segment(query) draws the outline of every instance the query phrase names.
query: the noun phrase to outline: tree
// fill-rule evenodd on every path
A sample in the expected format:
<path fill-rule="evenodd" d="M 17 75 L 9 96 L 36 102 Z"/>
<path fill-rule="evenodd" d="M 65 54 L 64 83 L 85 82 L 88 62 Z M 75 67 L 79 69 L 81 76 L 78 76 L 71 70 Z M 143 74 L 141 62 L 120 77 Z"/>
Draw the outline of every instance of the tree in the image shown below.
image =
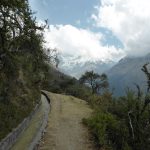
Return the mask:
<path fill-rule="evenodd" d="M 57 69 L 60 63 L 59 54 L 58 49 L 54 48 L 54 49 L 49 48 L 44 50 L 48 53 L 47 54 L 48 58 L 51 64 L 53 64 Z"/>
<path fill-rule="evenodd" d="M 100 75 L 96 73 L 93 72 L 95 71 L 89 71 L 85 72 L 85 74 L 81 76 L 80 80 L 79 78 L 80 83 L 82 83 L 90 85 L 92 89 L 92 93 L 95 94 L 95 93 L 99 93 L 101 89 L 104 89 L 108 87 L 108 82 L 107 75 L 105 74 Z"/>
<path fill-rule="evenodd" d="M 20 53 L 25 51 L 25 50 L 35 55 L 39 55 L 42 53 L 38 51 L 38 50 L 41 45 L 42 40 L 41 35 L 42 37 L 41 33 L 37 34 L 37 31 L 40 31 L 44 29 L 45 25 L 41 26 L 38 26 L 36 20 L 37 19 L 33 17 L 33 14 L 29 7 L 28 0 L 10 0 L 12 1 L 6 0 L 1 0 L 0 3 L 0 53 L 0 64 L 1 70 L 9 67 L 10 66 L 9 62 L 14 62 L 13 57 L 16 53 L 20 52 Z M 36 57 L 37 58 L 40 56 Z M 13 63 L 12 66 L 14 65 Z"/>
<path fill-rule="evenodd" d="M 147 78 L 147 92 L 150 92 L 150 73 L 148 69 L 148 67 L 149 63 L 146 63 L 142 68 L 141 70 L 144 72 Z"/>
<path fill-rule="evenodd" d="M 0 90 L 0 96 L 1 94 L 6 95 L 8 95 L 12 89 L 11 87 L 14 83 L 11 82 L 17 82 L 20 74 L 18 73 L 23 72 L 23 75 L 30 79 L 31 81 L 30 80 L 31 85 L 34 85 L 38 87 L 38 86 L 44 75 L 43 75 L 45 71 L 43 66 L 44 66 L 47 59 L 47 57 L 44 51 L 42 50 L 44 49 L 42 44 L 43 40 L 43 35 L 42 31 L 43 31 L 47 24 L 44 24 L 40 26 L 37 24 L 36 19 L 37 18 L 33 17 L 33 13 L 30 8 L 28 1 L 29 0 L 1 0 L 0 3 L 0 87 L 4 91 Z"/>
<path fill-rule="evenodd" d="M 122 108 L 123 110 L 126 106 L 125 114 L 126 113 L 128 117 L 127 121 L 129 123 L 127 124 L 129 132 L 131 139 L 131 145 L 135 150 L 148 149 L 150 148 L 150 144 L 148 140 L 149 139 L 150 123 L 150 101 L 150 73 L 148 68 L 148 64 L 145 64 L 142 68 L 142 70 L 145 74 L 147 78 L 147 93 L 145 94 L 143 94 L 141 90 L 139 85 L 135 84 L 137 89 L 137 94 L 135 95 L 131 90 L 127 91 L 127 95 L 124 102 L 126 102 L 127 103 L 123 104 Z"/>

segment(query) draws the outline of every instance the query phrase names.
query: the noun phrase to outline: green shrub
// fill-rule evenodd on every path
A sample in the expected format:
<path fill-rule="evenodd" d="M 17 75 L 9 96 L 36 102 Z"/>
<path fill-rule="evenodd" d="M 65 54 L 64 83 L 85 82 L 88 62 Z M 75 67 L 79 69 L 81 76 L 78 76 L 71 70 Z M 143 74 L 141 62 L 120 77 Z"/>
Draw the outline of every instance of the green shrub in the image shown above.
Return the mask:
<path fill-rule="evenodd" d="M 83 122 L 90 127 L 91 131 L 95 138 L 95 140 L 99 147 L 106 149 L 122 150 L 126 150 L 123 148 L 127 147 L 126 148 L 130 149 L 126 141 L 128 136 L 128 132 L 125 126 L 116 119 L 112 114 L 108 113 L 104 113 L 99 111 L 100 112 L 96 112 L 92 117 L 88 119 L 84 119 Z"/>

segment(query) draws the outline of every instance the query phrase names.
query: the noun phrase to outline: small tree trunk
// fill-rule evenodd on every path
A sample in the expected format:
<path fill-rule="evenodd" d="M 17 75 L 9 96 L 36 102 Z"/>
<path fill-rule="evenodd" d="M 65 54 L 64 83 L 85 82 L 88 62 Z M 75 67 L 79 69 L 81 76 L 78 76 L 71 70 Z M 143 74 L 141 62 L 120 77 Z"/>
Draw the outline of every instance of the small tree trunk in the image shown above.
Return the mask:
<path fill-rule="evenodd" d="M 128 112 L 129 123 L 131 130 L 132 137 L 134 140 L 135 135 L 134 137 L 134 131 L 131 118 L 130 115 L 131 112 Z"/>

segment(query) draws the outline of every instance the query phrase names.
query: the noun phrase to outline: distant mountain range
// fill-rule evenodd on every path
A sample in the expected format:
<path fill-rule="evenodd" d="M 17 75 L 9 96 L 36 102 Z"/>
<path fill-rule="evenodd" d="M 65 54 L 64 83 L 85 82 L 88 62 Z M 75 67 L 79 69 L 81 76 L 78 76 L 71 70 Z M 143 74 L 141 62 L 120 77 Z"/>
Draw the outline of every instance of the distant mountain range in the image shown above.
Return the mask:
<path fill-rule="evenodd" d="M 148 55 L 140 57 L 126 57 L 122 59 L 117 63 L 116 63 L 112 61 L 94 61 L 90 60 L 85 62 L 82 62 L 80 57 L 68 60 L 70 61 L 65 61 L 63 60 L 65 59 L 61 58 L 62 63 L 60 65 L 60 70 L 66 74 L 73 76 L 77 78 L 78 78 L 86 71 L 94 70 L 96 72 L 100 74 L 104 72 L 108 75 L 110 86 L 110 90 L 113 90 L 114 95 L 118 96 L 125 95 L 126 88 L 129 87 L 134 90 L 136 90 L 135 85 L 135 83 L 139 85 L 144 92 L 146 89 L 146 77 L 144 73 L 143 73 L 141 69 L 144 64 L 148 62 L 150 62 L 150 54 L 148 54 Z"/>
<path fill-rule="evenodd" d="M 107 71 L 108 70 L 113 66 L 114 66 L 115 62 L 109 60 L 104 62 L 105 61 L 99 61 L 101 60 L 95 61 L 94 60 L 82 61 L 82 60 L 79 56 L 78 58 L 70 59 L 69 59 L 66 61 L 65 62 L 66 58 L 65 59 L 61 58 L 60 70 L 66 74 L 68 74 L 77 78 L 77 79 L 81 77 L 81 75 L 85 73 L 86 71 L 90 71 L 92 70 L 100 74 Z"/>
<path fill-rule="evenodd" d="M 110 84 L 110 88 L 113 89 L 114 89 L 114 95 L 119 95 L 117 96 L 125 95 L 126 88 L 129 87 L 133 90 L 136 90 L 135 85 L 135 83 L 139 85 L 144 92 L 146 89 L 146 77 L 144 73 L 143 73 L 141 69 L 144 64 L 150 62 L 150 54 L 147 55 L 143 57 L 126 57 L 122 59 L 114 66 L 108 71 L 106 73 L 108 76 Z"/>

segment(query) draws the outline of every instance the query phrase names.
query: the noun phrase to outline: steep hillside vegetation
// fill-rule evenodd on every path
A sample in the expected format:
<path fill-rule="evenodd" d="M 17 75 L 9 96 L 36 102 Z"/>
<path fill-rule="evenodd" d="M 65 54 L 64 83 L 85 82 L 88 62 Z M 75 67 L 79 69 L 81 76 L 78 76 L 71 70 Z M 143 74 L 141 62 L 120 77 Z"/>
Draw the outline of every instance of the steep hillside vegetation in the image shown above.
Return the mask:
<path fill-rule="evenodd" d="M 40 98 L 40 89 L 47 89 L 56 92 L 70 94 L 81 97 L 85 97 L 87 90 L 79 86 L 79 84 L 76 79 L 74 79 L 63 74 L 56 70 L 50 63 L 54 56 L 46 56 L 45 51 L 46 51 L 43 45 L 43 31 L 47 24 L 40 27 L 33 16 L 33 14 L 29 7 L 28 0 L 1 0 L 0 3 L 0 128 L 1 126 L 0 135 L 0 139 L 4 138 L 7 134 L 21 122 L 33 109 L 35 105 L 39 102 Z"/>
<path fill-rule="evenodd" d="M 45 75 L 45 78 L 42 83 L 42 89 L 56 93 L 64 94 L 69 95 L 75 96 L 82 99 L 86 99 L 92 93 L 90 88 L 84 85 L 80 84 L 80 82 L 75 78 L 65 74 L 61 72 L 57 69 L 49 65 L 49 67 Z"/>
<path fill-rule="evenodd" d="M 95 112 L 91 118 L 87 119 L 84 120 L 84 123 L 89 126 L 99 149 L 102 150 L 149 150 L 150 148 L 150 140 L 149 142 L 150 134 L 150 119 L 149 121 L 150 115 L 150 71 L 148 68 L 148 63 L 141 68 L 146 78 L 145 82 L 147 86 L 147 92 L 143 95 L 140 86 L 136 85 L 136 88 L 137 92 L 133 92 L 128 89 L 126 95 L 118 98 L 114 98 L 109 92 L 104 93 L 101 95 L 93 95 L 93 97 L 88 97 L 88 100 L 95 110 Z"/>
<path fill-rule="evenodd" d="M 40 98 L 40 86 L 41 82 L 45 76 L 47 66 L 46 61 L 47 61 L 47 57 L 44 53 L 42 45 L 43 40 L 42 35 L 42 31 L 44 27 L 37 26 L 36 20 L 32 15 L 32 11 L 31 11 L 27 0 L 1 0 L 0 3 L 0 128 L 1 126 L 0 135 L 0 139 L 2 138 L 14 128 L 18 125 L 18 123 L 22 121 L 24 117 L 26 117 L 32 110 L 36 103 L 38 103 Z"/>
<path fill-rule="evenodd" d="M 127 86 L 132 87 L 134 83 L 138 84 L 141 86 L 136 85 L 136 94 L 129 90 L 127 91 L 127 95 L 119 98 L 114 98 L 107 88 L 104 92 L 97 94 L 97 90 L 108 86 L 96 81 L 105 81 L 107 76 L 98 75 L 93 73 L 89 77 L 95 81 L 90 86 L 97 89 L 92 93 L 91 88 L 85 86 L 87 78 L 81 78 L 85 79 L 82 86 L 75 78 L 65 75 L 50 65 L 49 60 L 52 57 L 47 57 L 44 52 L 42 32 L 45 26 L 38 26 L 36 21 L 28 4 L 28 0 L 1 0 L 0 3 L 0 129 L 0 139 L 4 138 L 7 134 L 21 122 L 33 109 L 36 104 L 39 103 L 40 97 L 40 90 L 43 89 L 57 93 L 62 93 L 75 96 L 86 100 L 94 108 L 95 112 L 90 118 L 83 121 L 90 128 L 98 147 L 104 150 L 150 150 L 150 72 L 147 67 L 150 65 L 144 65 L 142 74 L 141 68 L 144 64 L 150 61 L 150 55 L 138 58 L 127 58 L 121 61 L 108 72 L 108 76 L 110 80 L 111 88 L 115 87 L 116 94 L 120 95 L 123 94 L 123 89 Z M 144 96 L 139 88 L 143 86 L 147 88 L 147 92 Z M 144 72 L 146 76 L 144 77 Z"/>

